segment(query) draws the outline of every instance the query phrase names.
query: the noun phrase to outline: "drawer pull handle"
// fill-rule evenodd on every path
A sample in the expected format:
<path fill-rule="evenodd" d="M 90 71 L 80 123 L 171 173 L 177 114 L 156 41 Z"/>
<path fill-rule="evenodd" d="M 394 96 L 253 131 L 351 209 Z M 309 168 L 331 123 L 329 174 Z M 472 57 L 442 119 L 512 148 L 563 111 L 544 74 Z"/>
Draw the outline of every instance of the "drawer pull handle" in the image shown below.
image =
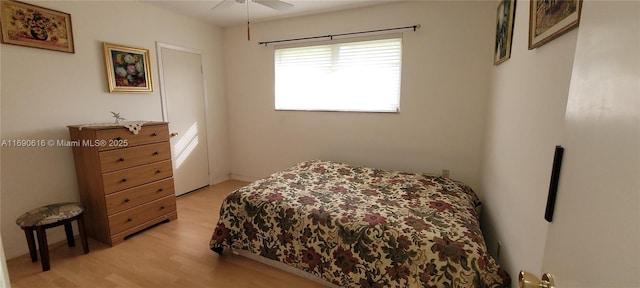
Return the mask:
<path fill-rule="evenodd" d="M 156 151 L 152 154 L 154 155 L 158 155 L 161 154 L 157 151 Z"/>
<path fill-rule="evenodd" d="M 161 206 L 160 209 L 160 210 L 164 210 L 165 208 L 165 206 Z"/>
<path fill-rule="evenodd" d="M 134 220 L 130 218 L 129 219 L 128 217 L 127 222 L 131 222 Z"/>
<path fill-rule="evenodd" d="M 163 191 L 162 187 L 161 189 L 160 187 L 157 191 L 158 193 Z"/>
<path fill-rule="evenodd" d="M 126 158 L 122 157 L 118 159 L 119 162 L 123 162 L 126 160 L 124 159 Z"/>
<path fill-rule="evenodd" d="M 120 137 L 118 137 L 113 140 L 119 141 L 123 139 Z"/>
<path fill-rule="evenodd" d="M 160 174 L 161 172 L 161 170 L 159 169 L 158 170 L 157 169 L 155 173 L 157 174 Z"/>
<path fill-rule="evenodd" d="M 154 132 L 150 135 L 153 137 L 154 137 L 158 135 L 157 132 Z"/>
<path fill-rule="evenodd" d="M 125 182 L 127 182 L 127 180 L 128 179 L 124 178 L 120 181 L 124 183 Z"/>
<path fill-rule="evenodd" d="M 124 201 L 126 203 L 130 202 L 131 201 L 127 198 L 125 198 Z"/>

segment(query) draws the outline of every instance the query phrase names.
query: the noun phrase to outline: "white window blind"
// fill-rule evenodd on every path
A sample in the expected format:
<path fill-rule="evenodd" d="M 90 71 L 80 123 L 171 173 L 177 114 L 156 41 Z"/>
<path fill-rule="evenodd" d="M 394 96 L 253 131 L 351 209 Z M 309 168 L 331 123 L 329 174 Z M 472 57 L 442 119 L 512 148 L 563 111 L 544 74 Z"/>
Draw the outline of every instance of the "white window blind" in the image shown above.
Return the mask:
<path fill-rule="evenodd" d="M 275 48 L 275 110 L 347 111 L 370 112 L 399 112 L 399 106 L 401 75 L 401 64 L 402 38 L 397 34 L 391 38 L 382 39 L 353 41 L 301 47 Z"/>

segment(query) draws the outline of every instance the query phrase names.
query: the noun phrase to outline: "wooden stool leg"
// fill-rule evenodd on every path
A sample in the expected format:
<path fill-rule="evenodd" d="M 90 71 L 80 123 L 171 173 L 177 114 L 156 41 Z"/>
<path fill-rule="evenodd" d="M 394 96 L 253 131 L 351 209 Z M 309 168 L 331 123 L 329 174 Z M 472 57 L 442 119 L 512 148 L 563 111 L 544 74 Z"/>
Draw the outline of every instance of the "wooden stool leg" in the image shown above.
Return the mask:
<path fill-rule="evenodd" d="M 75 242 L 72 225 L 71 221 L 65 220 L 64 226 L 67 240 L 68 247 L 73 247 L 75 246 Z"/>
<path fill-rule="evenodd" d="M 32 262 L 36 262 L 38 258 L 37 255 L 35 240 L 33 233 L 33 229 L 24 229 L 30 254 L 30 255 Z"/>
<path fill-rule="evenodd" d="M 83 247 L 84 253 L 85 254 L 89 253 L 89 247 L 85 227 L 83 214 L 81 214 L 76 218 L 78 226 L 80 240 Z"/>
<path fill-rule="evenodd" d="M 37 226 L 36 229 L 38 240 L 38 246 L 39 246 L 41 262 L 43 271 L 47 271 L 50 270 L 50 263 L 48 247 L 46 232 L 43 226 Z"/>

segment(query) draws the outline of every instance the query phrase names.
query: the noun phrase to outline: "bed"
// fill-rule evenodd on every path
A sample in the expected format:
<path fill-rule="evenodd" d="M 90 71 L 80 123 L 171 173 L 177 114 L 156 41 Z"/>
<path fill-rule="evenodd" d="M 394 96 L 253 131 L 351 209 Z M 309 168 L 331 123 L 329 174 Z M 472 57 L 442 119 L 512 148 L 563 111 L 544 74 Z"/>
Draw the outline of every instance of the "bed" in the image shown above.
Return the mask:
<path fill-rule="evenodd" d="M 301 163 L 232 192 L 223 202 L 219 219 L 210 242 L 210 249 L 221 254 L 224 249 L 243 250 L 280 262 L 318 277 L 340 287 L 508 287 L 511 282 L 509 276 L 489 255 L 480 229 L 476 208 L 480 202 L 470 187 L 451 179 L 433 175 L 382 170 L 326 161 L 314 160 Z"/>

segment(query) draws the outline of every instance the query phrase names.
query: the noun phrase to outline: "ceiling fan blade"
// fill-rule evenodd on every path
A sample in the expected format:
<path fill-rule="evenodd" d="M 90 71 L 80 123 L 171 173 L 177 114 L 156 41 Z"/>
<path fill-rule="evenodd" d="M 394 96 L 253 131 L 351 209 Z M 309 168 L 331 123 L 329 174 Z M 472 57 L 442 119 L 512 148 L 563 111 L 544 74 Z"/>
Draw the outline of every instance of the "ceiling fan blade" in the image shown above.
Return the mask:
<path fill-rule="evenodd" d="M 278 0 L 253 0 L 254 2 L 268 7 L 277 10 L 287 10 L 293 8 L 293 4 Z"/>
<path fill-rule="evenodd" d="M 222 0 L 211 8 L 211 10 L 220 9 L 228 8 L 232 6 L 234 2 L 233 0 Z"/>

